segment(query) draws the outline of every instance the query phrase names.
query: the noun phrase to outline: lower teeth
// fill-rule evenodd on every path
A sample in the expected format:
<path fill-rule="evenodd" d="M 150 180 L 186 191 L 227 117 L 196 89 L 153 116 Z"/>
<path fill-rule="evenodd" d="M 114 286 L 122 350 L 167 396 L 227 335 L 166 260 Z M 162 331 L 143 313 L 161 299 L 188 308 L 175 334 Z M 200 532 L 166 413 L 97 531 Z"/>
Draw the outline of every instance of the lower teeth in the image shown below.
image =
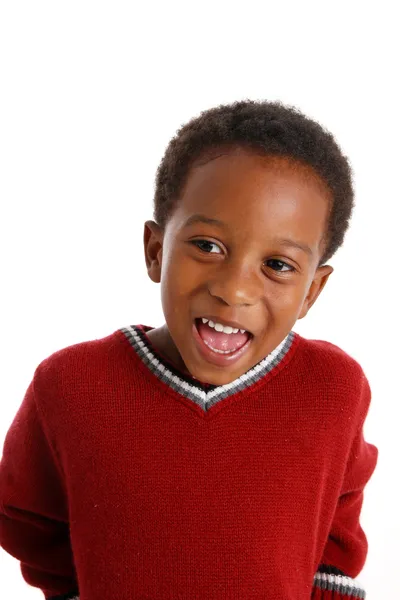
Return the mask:
<path fill-rule="evenodd" d="M 237 350 L 228 351 L 224 351 L 216 349 L 211 346 L 204 340 L 203 340 L 206 345 L 214 352 L 224 354 L 230 354 L 236 351 Z"/>

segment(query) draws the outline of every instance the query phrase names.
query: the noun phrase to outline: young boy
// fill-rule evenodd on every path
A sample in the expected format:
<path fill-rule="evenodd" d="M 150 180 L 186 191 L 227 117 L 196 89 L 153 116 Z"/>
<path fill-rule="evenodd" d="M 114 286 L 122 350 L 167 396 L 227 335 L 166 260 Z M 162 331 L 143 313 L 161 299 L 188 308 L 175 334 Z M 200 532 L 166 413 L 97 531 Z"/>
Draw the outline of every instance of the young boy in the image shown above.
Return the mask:
<path fill-rule="evenodd" d="M 160 284 L 165 324 L 157 329 L 143 325 L 125 326 L 105 338 L 79 343 L 56 352 L 39 363 L 17 414 L 6 436 L 0 473 L 1 546 L 20 561 L 25 582 L 40 589 L 48 600 L 152 599 L 217 600 L 223 599 L 322 600 L 365 598 L 365 591 L 355 579 L 367 559 L 367 539 L 359 521 L 365 486 L 376 468 L 378 449 L 364 440 L 363 427 L 372 397 L 369 383 L 359 363 L 331 342 L 307 339 L 292 330 L 297 320 L 306 316 L 334 270 L 327 262 L 342 244 L 353 207 L 351 168 L 331 134 L 294 108 L 275 102 L 242 101 L 208 110 L 181 128 L 169 145 L 157 172 L 154 219 L 144 226 L 144 249 L 149 278 Z"/>

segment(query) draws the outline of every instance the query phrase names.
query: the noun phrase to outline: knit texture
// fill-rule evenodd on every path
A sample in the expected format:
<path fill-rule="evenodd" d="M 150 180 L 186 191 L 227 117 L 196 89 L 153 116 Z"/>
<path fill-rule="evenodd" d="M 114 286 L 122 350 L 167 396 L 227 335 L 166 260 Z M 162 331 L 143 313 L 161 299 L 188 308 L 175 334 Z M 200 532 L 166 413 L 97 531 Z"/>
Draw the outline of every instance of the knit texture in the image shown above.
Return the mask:
<path fill-rule="evenodd" d="M 267 358 L 236 380 L 224 386 L 205 385 L 179 371 L 153 347 L 146 334 L 152 328 L 140 324 L 119 329 L 106 337 L 73 345 L 53 353 L 39 364 L 5 439 L 0 467 L 0 542 L 4 550 L 19 560 L 25 582 L 40 589 L 48 600 L 150 599 L 171 600 L 348 600 L 367 597 L 364 587 L 356 579 L 365 564 L 369 544 L 359 521 L 365 486 L 376 468 L 378 449 L 364 439 L 363 426 L 371 400 L 371 388 L 359 363 L 334 344 L 321 340 L 309 340 L 292 331 Z"/>

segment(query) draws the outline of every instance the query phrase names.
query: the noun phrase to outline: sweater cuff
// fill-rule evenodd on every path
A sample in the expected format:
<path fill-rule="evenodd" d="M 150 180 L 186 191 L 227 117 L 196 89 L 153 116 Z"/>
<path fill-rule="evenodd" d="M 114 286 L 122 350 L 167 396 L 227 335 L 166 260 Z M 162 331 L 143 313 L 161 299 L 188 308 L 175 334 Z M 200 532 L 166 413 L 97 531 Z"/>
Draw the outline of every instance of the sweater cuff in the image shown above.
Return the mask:
<path fill-rule="evenodd" d="M 366 599 L 366 592 L 364 588 L 359 582 L 352 578 L 343 574 L 337 574 L 318 571 L 314 577 L 311 600 L 343 600 Z"/>

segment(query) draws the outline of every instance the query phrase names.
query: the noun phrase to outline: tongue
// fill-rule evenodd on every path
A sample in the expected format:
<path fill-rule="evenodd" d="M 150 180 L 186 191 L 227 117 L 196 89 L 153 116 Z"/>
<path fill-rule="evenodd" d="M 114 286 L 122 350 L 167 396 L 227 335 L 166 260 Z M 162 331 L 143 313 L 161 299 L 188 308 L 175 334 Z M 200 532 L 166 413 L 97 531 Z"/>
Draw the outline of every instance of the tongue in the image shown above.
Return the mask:
<path fill-rule="evenodd" d="M 218 332 L 207 324 L 204 324 L 201 320 L 197 322 L 197 328 L 202 339 L 210 346 L 218 350 L 227 351 L 234 351 L 240 348 L 248 341 L 250 334 L 246 332 L 244 333 L 239 332 L 237 333 L 227 334 L 222 332 Z"/>

